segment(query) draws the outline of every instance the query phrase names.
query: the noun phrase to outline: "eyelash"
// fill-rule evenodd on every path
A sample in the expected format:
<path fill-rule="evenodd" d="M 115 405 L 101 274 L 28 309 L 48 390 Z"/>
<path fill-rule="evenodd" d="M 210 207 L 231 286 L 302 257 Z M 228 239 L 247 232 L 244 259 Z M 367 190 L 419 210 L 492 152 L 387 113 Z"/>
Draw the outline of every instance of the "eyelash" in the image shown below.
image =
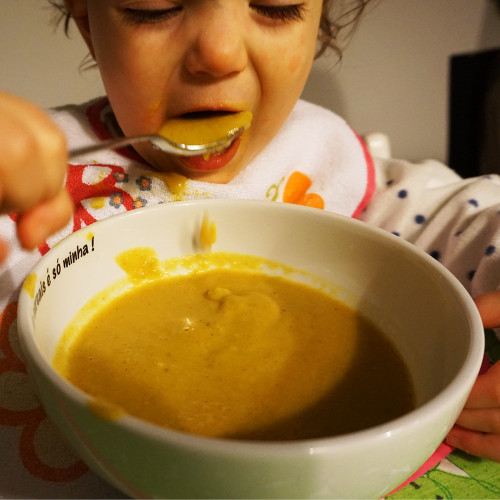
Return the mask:
<path fill-rule="evenodd" d="M 272 5 L 250 4 L 251 8 L 260 15 L 274 22 L 283 22 L 283 23 L 303 20 L 304 12 L 304 7 L 302 3 L 299 4 L 279 5 Z M 182 7 L 177 7 L 173 8 L 156 10 L 125 8 L 124 13 L 125 21 L 132 25 L 149 24 L 161 23 L 172 18 L 182 10 Z"/>
<path fill-rule="evenodd" d="M 304 12 L 304 4 L 275 5 L 271 5 L 251 4 L 251 8 L 263 16 L 273 21 L 282 22 L 299 21 L 303 20 Z"/>
<path fill-rule="evenodd" d="M 156 10 L 124 8 L 124 17 L 125 21 L 132 25 L 151 24 L 160 23 L 169 20 L 179 13 L 182 7 L 177 7 L 173 8 Z"/>

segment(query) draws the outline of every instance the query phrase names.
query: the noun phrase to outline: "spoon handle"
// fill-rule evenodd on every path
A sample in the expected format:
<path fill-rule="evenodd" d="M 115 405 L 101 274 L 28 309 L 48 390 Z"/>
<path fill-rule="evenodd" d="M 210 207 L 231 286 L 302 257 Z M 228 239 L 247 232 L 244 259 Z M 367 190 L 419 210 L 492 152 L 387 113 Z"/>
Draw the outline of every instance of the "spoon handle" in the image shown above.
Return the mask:
<path fill-rule="evenodd" d="M 108 149 L 115 149 L 140 142 L 148 141 L 152 142 L 155 147 L 165 152 L 174 154 L 180 156 L 193 156 L 202 155 L 206 153 L 219 151 L 227 147 L 244 131 L 244 127 L 239 128 L 231 131 L 228 136 L 214 142 L 206 144 L 182 144 L 174 142 L 161 135 L 154 134 L 144 135 L 133 137 L 125 137 L 106 140 L 95 144 L 72 149 L 69 152 L 69 160 L 71 161 L 80 156 Z"/>
<path fill-rule="evenodd" d="M 78 157 L 104 150 L 111 149 L 116 149 L 137 143 L 155 139 L 159 136 L 153 135 L 142 135 L 144 136 L 116 138 L 103 141 L 96 144 L 76 148 L 69 150 L 69 160 L 73 160 Z M 181 148 L 177 148 L 171 145 L 171 151 L 180 154 Z"/>

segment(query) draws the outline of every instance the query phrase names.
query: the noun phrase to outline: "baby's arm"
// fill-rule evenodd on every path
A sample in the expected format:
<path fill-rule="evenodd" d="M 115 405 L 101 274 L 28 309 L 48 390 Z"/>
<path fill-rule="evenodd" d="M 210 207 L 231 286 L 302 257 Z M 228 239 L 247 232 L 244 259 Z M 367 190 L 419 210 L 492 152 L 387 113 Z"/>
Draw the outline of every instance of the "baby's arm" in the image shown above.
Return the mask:
<path fill-rule="evenodd" d="M 0 93 L 0 212 L 5 213 L 16 212 L 19 216 L 17 220 L 17 231 L 20 244 L 27 249 L 33 249 L 40 245 L 48 236 L 64 226 L 68 221 L 72 213 L 72 204 L 64 186 L 67 155 L 65 139 L 62 133 L 42 110 L 19 98 Z M 0 241 L 0 262 L 6 257 L 8 250 L 7 242 Z"/>
<path fill-rule="evenodd" d="M 494 461 L 500 462 L 500 360 L 484 374 L 478 377 L 464 408 L 457 421 L 457 425 L 451 430 L 447 438 L 447 443 L 474 455 L 487 458 Z M 500 291 L 480 295 L 475 301 L 486 329 L 500 327 Z"/>

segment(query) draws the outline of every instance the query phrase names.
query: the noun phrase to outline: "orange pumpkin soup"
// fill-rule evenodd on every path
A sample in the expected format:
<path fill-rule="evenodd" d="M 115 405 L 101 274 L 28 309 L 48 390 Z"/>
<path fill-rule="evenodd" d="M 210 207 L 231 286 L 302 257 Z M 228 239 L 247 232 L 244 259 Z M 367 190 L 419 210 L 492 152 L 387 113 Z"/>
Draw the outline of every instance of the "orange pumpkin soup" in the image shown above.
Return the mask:
<path fill-rule="evenodd" d="M 87 305 L 68 328 L 58 346 L 54 360 L 55 368 L 73 384 L 93 397 L 93 407 L 117 409 L 161 426 L 205 436 L 259 440 L 291 440 L 329 436 L 363 429 L 402 415 L 414 407 L 413 389 L 409 374 L 398 352 L 374 324 L 321 288 L 290 279 L 288 269 L 280 273 L 263 271 L 280 269 L 280 265 L 254 257 L 215 253 L 192 256 L 162 264 L 150 249 L 138 249 L 119 256 L 117 261 L 128 274 L 129 285 L 120 293 L 101 294 Z M 109 415 L 121 415 L 121 411 L 105 411 Z M 172 272 L 180 266 L 182 273 Z"/>

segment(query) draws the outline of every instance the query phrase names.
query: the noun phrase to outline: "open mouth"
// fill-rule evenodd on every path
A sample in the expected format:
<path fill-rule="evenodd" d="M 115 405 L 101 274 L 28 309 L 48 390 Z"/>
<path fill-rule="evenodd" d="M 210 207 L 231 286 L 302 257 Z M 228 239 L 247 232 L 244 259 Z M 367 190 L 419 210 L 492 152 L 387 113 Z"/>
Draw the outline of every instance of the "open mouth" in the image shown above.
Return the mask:
<path fill-rule="evenodd" d="M 241 143 L 241 129 L 249 128 L 252 115 L 248 110 L 242 112 L 223 110 L 198 110 L 180 115 L 172 119 L 170 123 L 176 122 L 176 126 L 182 125 L 177 130 L 182 130 L 183 138 L 190 144 L 207 144 L 214 143 L 229 136 L 236 131 L 240 131 L 230 143 L 223 149 L 197 156 L 184 157 L 179 159 L 188 169 L 199 172 L 205 172 L 217 170 L 228 164 L 235 156 Z"/>
<path fill-rule="evenodd" d="M 236 114 L 236 111 L 220 110 L 200 110 L 186 113 L 179 116 L 177 118 L 188 120 L 192 120 L 207 119 Z"/>

